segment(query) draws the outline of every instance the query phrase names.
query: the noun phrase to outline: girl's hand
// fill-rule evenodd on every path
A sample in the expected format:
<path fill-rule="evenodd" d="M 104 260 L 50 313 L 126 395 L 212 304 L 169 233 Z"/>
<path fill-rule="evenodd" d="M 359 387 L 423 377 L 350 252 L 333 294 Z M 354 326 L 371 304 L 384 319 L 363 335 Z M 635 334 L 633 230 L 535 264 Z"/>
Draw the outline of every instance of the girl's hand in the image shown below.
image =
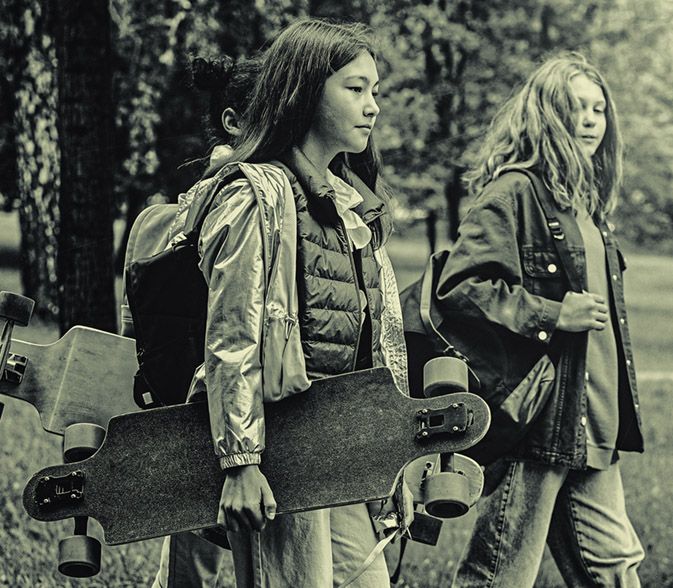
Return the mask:
<path fill-rule="evenodd" d="M 236 532 L 249 532 L 253 530 L 260 531 L 264 526 L 267 519 L 271 520 L 275 518 L 276 510 L 276 503 L 266 477 L 261 473 L 257 465 L 247 465 L 229 469 L 222 490 L 217 523 L 227 531 Z"/>
<path fill-rule="evenodd" d="M 572 332 L 581 332 L 591 330 L 603 330 L 608 319 L 608 309 L 602 296 L 584 291 L 585 292 L 579 293 L 568 291 L 563 300 L 557 326 L 557 329 Z"/>

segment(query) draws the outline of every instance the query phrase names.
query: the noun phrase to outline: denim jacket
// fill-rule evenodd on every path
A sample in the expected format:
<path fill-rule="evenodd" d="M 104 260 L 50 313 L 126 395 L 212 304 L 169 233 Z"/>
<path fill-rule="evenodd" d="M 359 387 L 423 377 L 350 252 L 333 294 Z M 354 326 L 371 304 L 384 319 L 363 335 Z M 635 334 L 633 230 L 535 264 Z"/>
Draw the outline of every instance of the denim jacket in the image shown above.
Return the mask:
<path fill-rule="evenodd" d="M 548 354 L 556 370 L 555 382 L 549 401 L 524 438 L 511 456 L 579 469 L 586 468 L 586 366 L 587 332 L 571 333 L 556 329 L 563 296 L 570 290 L 586 289 L 586 267 L 583 241 L 572 210 L 556 208 L 561 246 L 567 247 L 576 277 L 572 282 L 557 251 L 557 245 L 529 178 L 521 173 L 506 173 L 485 188 L 461 224 L 458 239 L 440 276 L 435 294 L 444 320 L 451 321 L 452 343 L 468 357 L 482 381 L 482 394 L 489 403 L 497 406 L 504 400 L 544 354 Z M 617 450 L 643 451 L 643 440 L 634 366 L 625 307 L 622 278 L 625 262 L 612 231 L 603 219 L 597 223 L 605 245 L 610 294 L 610 306 L 618 348 L 620 417 Z"/>

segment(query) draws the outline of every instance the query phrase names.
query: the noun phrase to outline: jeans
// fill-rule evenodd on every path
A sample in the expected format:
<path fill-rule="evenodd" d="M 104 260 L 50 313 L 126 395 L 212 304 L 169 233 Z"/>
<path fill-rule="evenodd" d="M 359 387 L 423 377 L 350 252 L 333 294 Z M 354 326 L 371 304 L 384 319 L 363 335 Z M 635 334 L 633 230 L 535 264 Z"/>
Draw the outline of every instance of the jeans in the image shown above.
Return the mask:
<path fill-rule="evenodd" d="M 340 585 L 352 572 L 358 568 L 376 545 L 377 540 L 366 505 L 358 504 L 341 507 L 279 516 L 268 522 L 261 533 L 227 533 L 233 554 L 237 588 L 332 588 Z M 385 559 L 382 554 L 377 557 L 369 568 L 349 586 L 355 588 L 382 588 L 391 586 Z"/>
<path fill-rule="evenodd" d="M 567 586 L 573 587 L 639 588 L 640 582 L 636 571 L 644 556 L 644 551 L 626 513 L 619 461 L 604 470 L 577 470 L 525 461 L 508 461 L 500 459 L 486 468 L 484 494 L 477 505 L 478 515 L 473 534 L 453 581 L 453 588 L 532 588 L 536 580 L 546 541 Z"/>
<path fill-rule="evenodd" d="M 193 533 L 186 532 L 166 537 L 162 549 L 160 566 L 153 584 L 151 588 L 212 588 L 216 586 L 218 574 L 227 552 L 222 548 L 204 539 Z"/>

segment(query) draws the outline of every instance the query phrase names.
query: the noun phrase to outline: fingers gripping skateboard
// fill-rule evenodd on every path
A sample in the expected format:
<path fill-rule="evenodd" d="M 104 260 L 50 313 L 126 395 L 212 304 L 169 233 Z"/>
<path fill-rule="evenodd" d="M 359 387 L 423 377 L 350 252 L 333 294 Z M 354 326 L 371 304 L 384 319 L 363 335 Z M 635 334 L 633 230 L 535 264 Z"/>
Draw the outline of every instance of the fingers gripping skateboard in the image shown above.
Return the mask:
<path fill-rule="evenodd" d="M 65 538 L 59 542 L 58 570 L 66 576 L 79 578 L 95 576 L 100 570 L 102 549 L 100 542 L 96 539 L 87 535 L 88 517 L 84 516 L 74 517 L 75 523 L 74 535 Z M 64 460 L 68 463 L 84 460 L 93 455 L 102 444 L 105 436 L 105 429 L 98 425 L 90 423 L 77 423 L 69 426 L 65 429 L 63 447 Z"/>

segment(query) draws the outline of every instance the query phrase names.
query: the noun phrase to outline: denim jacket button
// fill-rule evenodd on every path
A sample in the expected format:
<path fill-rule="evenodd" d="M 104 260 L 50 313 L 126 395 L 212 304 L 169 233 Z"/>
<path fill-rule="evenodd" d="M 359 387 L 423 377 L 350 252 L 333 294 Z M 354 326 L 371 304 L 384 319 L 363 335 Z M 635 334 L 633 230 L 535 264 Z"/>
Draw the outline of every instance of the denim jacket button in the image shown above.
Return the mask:
<path fill-rule="evenodd" d="M 589 382 L 589 372 L 587 371 L 584 376 L 585 381 Z"/>
<path fill-rule="evenodd" d="M 581 417 L 580 422 L 581 426 L 586 426 L 587 420 L 585 416 Z"/>
<path fill-rule="evenodd" d="M 618 276 L 615 274 L 613 274 L 612 277 L 613 280 L 616 281 L 618 280 Z"/>
<path fill-rule="evenodd" d="M 548 336 L 547 332 L 545 331 L 540 331 L 537 336 L 540 341 L 543 341 L 547 340 Z"/>
<path fill-rule="evenodd" d="M 625 320 L 624 318 L 620 318 L 620 320 L 619 318 L 620 324 L 624 325 L 625 324 Z"/>
<path fill-rule="evenodd" d="M 632 362 L 630 361 L 632 360 L 628 359 L 626 361 L 626 365 L 629 366 L 630 366 Z"/>
<path fill-rule="evenodd" d="M 551 263 L 551 264 L 548 265 L 547 269 L 549 273 L 556 273 L 558 268 L 557 268 L 556 264 Z"/>

